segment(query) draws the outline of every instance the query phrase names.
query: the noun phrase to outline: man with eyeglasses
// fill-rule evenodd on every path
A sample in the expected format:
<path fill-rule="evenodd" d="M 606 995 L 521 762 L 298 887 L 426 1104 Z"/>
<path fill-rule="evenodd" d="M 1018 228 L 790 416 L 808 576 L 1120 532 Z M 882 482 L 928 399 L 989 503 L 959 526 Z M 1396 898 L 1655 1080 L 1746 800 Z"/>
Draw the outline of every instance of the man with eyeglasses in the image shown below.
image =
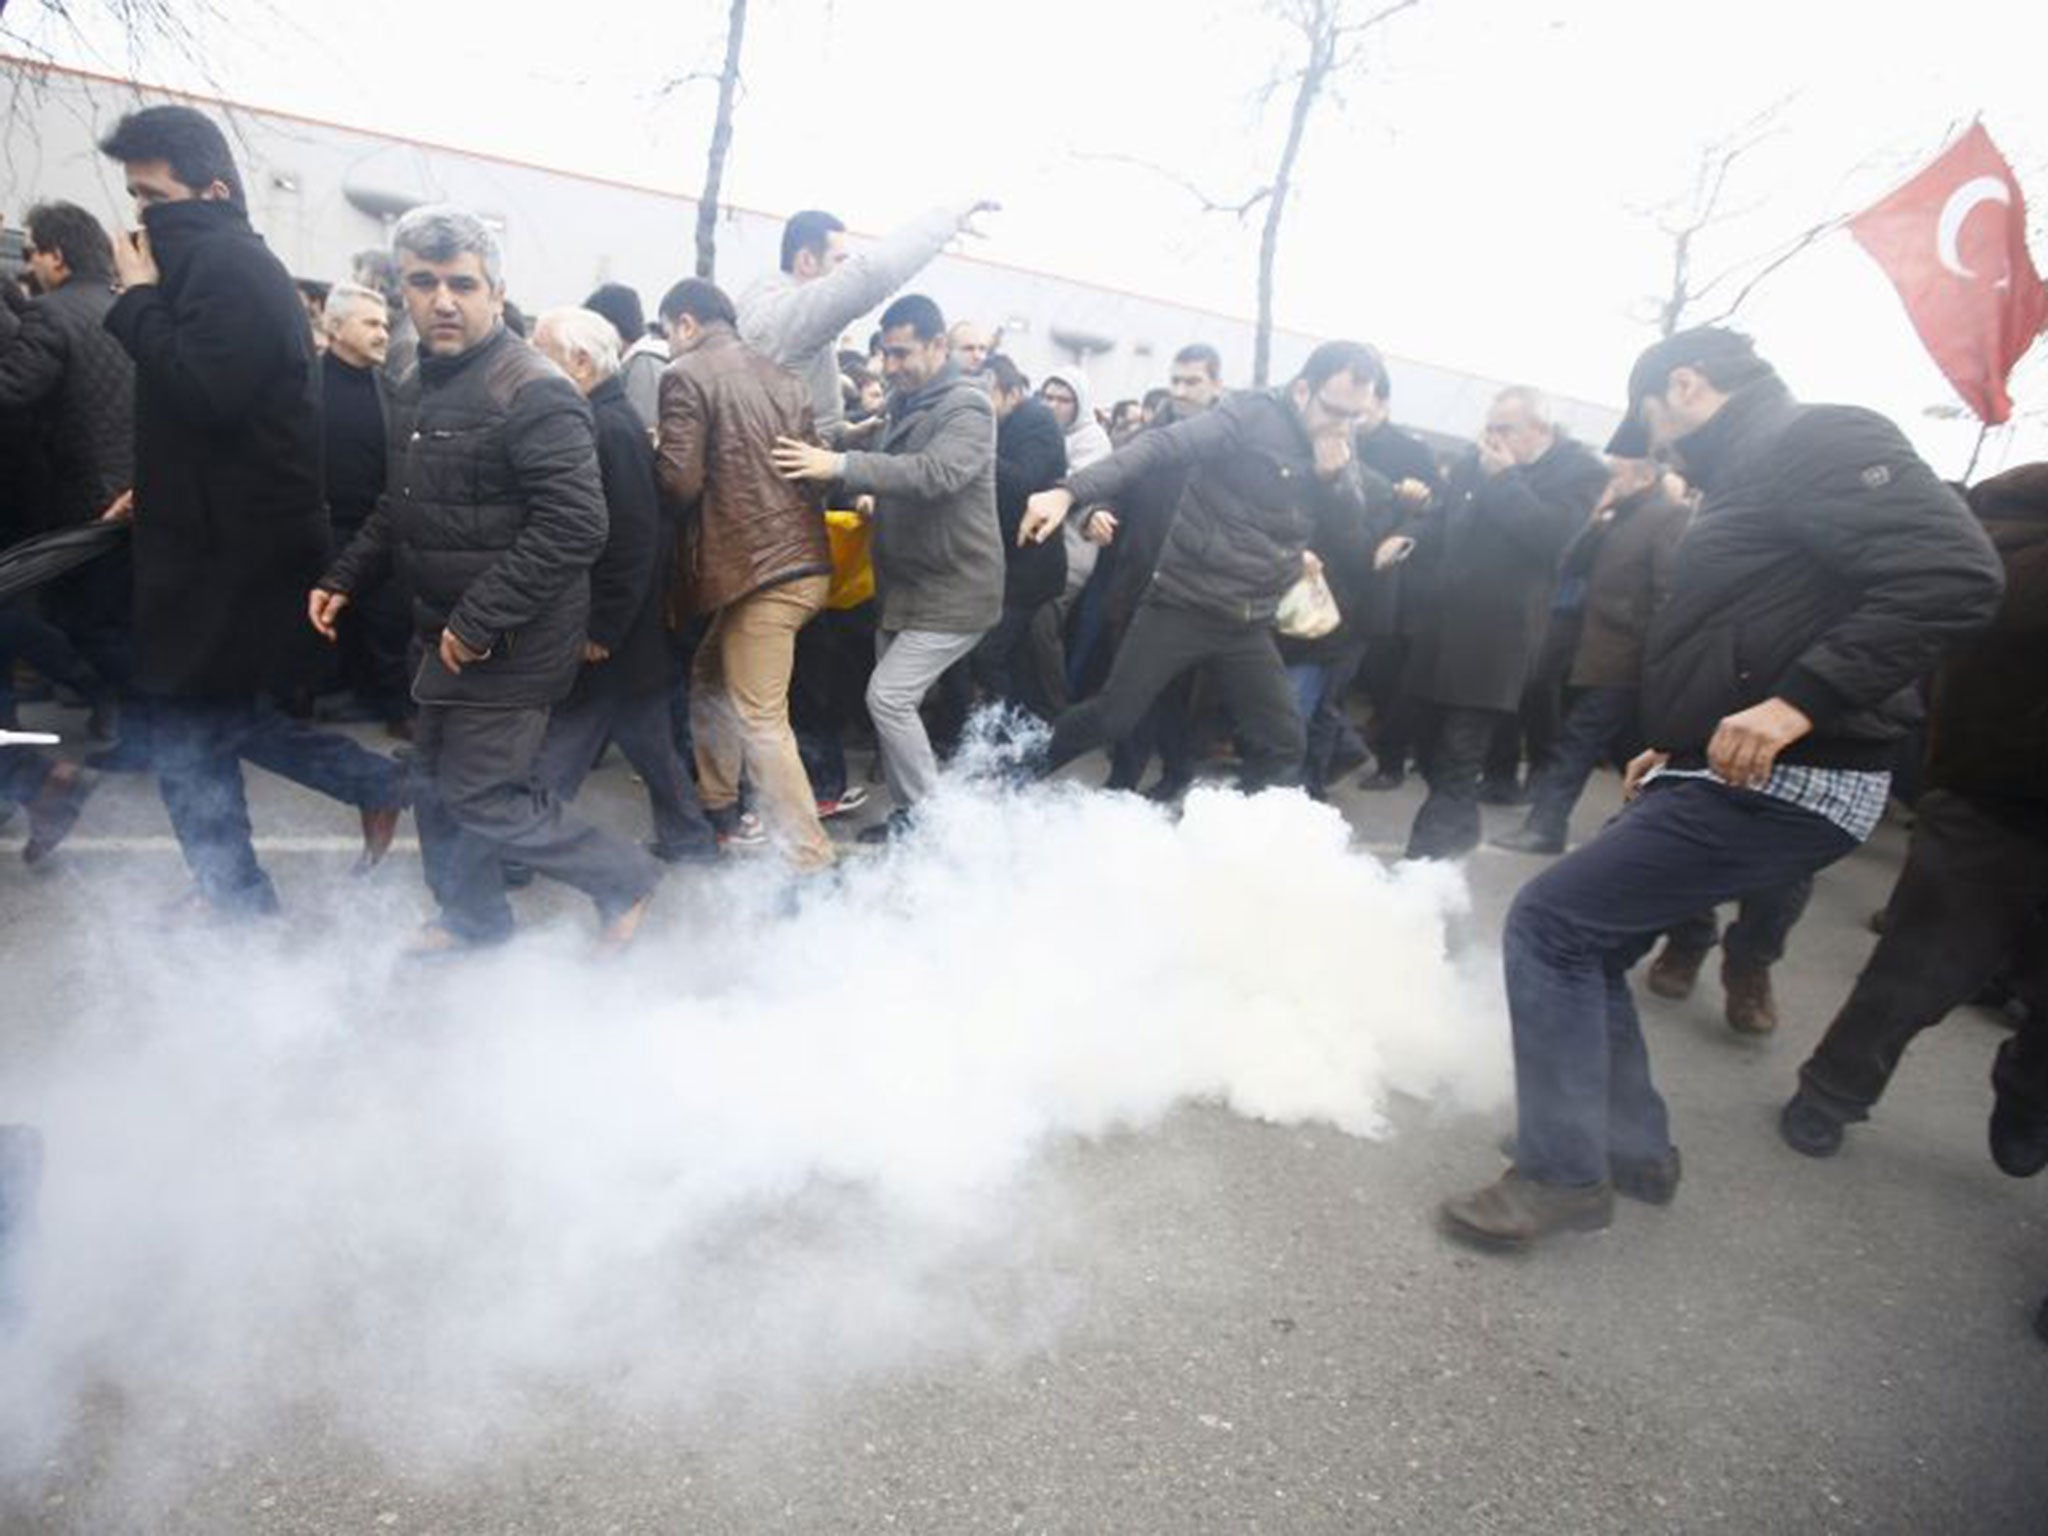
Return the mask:
<path fill-rule="evenodd" d="M 1353 459 L 1352 440 L 1383 366 L 1375 350 L 1358 342 L 1332 341 L 1315 348 L 1294 380 L 1281 388 L 1237 393 L 1190 420 L 1143 434 L 1124 449 L 1031 499 L 1019 531 L 1019 541 L 1042 541 L 1059 530 L 1072 507 L 1107 503 L 1147 476 L 1182 467 L 1189 471 L 1165 547 L 1102 692 L 1059 715 L 1041 767 L 1048 773 L 1133 729 L 1161 690 L 1188 669 L 1207 662 L 1237 728 L 1247 789 L 1298 782 L 1305 748 L 1305 731 L 1274 640 L 1273 621 L 1281 598 L 1303 576 L 1306 547 L 1319 513 L 1369 518 L 1363 470 Z"/>

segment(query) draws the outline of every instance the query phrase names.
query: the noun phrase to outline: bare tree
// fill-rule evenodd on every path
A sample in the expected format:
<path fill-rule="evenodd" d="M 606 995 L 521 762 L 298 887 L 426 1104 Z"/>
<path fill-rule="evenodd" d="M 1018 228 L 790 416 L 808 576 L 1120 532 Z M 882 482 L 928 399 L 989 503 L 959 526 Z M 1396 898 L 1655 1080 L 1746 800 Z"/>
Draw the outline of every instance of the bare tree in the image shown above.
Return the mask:
<path fill-rule="evenodd" d="M 1292 90 L 1288 126 L 1272 179 L 1242 198 L 1214 197 L 1182 173 L 1127 155 L 1083 155 L 1078 158 L 1136 165 L 1167 178 L 1192 195 L 1204 212 L 1230 214 L 1242 222 L 1256 208 L 1264 207 L 1258 257 L 1253 382 L 1259 388 L 1269 382 L 1275 278 L 1282 225 L 1304 143 L 1317 108 L 1337 82 L 1358 72 L 1363 65 L 1367 36 L 1400 13 L 1418 6 L 1422 0 L 1392 0 L 1370 9 L 1354 0 L 1266 0 L 1267 9 L 1293 30 L 1298 51 L 1268 79 L 1258 98 L 1267 103 L 1283 91 Z"/>
<path fill-rule="evenodd" d="M 662 99 L 698 83 L 716 83 L 717 91 L 714 119 L 695 223 L 696 276 L 709 280 L 714 276 L 716 227 L 721 187 L 732 138 L 733 113 L 742 82 L 740 67 L 746 22 L 747 0 L 730 0 L 722 61 L 720 69 L 699 68 L 668 78 L 657 90 Z"/>
<path fill-rule="evenodd" d="M 740 66 L 748 0 L 731 0 L 723 63 L 719 78 L 717 102 L 703 186 L 697 211 L 695 232 L 697 277 L 709 280 L 714 277 L 716 220 L 724 168 L 731 141 L 734 101 L 740 77 Z"/>

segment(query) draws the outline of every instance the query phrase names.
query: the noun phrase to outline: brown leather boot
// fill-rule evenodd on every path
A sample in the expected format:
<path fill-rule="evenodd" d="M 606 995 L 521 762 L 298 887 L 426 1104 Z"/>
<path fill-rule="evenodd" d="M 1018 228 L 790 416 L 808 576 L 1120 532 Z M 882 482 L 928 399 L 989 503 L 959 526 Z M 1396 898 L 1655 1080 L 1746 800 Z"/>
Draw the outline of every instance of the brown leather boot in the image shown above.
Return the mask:
<path fill-rule="evenodd" d="M 1439 1214 L 1447 1233 L 1464 1241 L 1491 1248 L 1519 1249 L 1558 1231 L 1598 1231 L 1612 1224 L 1614 1190 L 1607 1182 L 1581 1188 L 1544 1184 L 1525 1178 L 1512 1166 L 1499 1180 L 1467 1195 L 1444 1201 Z"/>
<path fill-rule="evenodd" d="M 1699 949 L 1680 947 L 1668 939 L 1651 963 L 1646 978 L 1648 989 L 1656 996 L 1672 1000 L 1682 1000 L 1690 996 L 1695 987 L 1698 975 L 1708 951 Z"/>
<path fill-rule="evenodd" d="M 360 813 L 363 841 L 362 851 L 353 872 L 358 875 L 366 874 L 383 861 L 393 843 L 402 813 L 402 807 L 363 808 Z"/>
<path fill-rule="evenodd" d="M 1768 968 L 1740 966 L 1724 960 L 1721 974 L 1725 995 L 1725 1018 L 1732 1030 L 1746 1035 L 1766 1035 L 1776 1030 L 1778 1019 Z"/>

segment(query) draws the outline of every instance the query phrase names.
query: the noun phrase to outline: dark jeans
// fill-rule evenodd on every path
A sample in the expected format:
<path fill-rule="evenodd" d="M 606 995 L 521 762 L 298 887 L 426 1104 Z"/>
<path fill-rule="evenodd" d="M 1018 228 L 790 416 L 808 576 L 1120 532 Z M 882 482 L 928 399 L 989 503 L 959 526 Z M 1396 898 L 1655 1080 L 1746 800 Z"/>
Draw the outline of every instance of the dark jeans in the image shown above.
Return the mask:
<path fill-rule="evenodd" d="M 1671 926 L 1667 933 L 1673 948 L 1706 952 L 1721 943 L 1726 963 L 1736 969 L 1768 969 L 1782 958 L 1791 934 L 1813 894 L 1811 877 L 1801 877 L 1770 888 L 1748 892 L 1739 898 L 1738 918 L 1721 934 L 1713 908 L 1704 909 Z"/>
<path fill-rule="evenodd" d="M 1415 749 L 1419 705 L 1402 687 L 1411 645 L 1408 635 L 1374 636 L 1368 643 L 1361 673 L 1372 713 L 1366 736 L 1378 772 L 1404 775 Z"/>
<path fill-rule="evenodd" d="M 1525 749 L 1531 780 L 1549 767 L 1555 755 L 1564 714 L 1564 689 L 1582 629 L 1582 615 L 1575 611 L 1552 611 L 1515 714 L 1499 719 L 1486 757 L 1485 780 L 1491 785 L 1508 786 L 1518 783 Z"/>
<path fill-rule="evenodd" d="M 232 913 L 274 912 L 277 896 L 253 849 L 241 764 L 247 762 L 359 809 L 389 808 L 405 802 L 400 765 L 338 734 L 315 729 L 287 716 L 266 698 L 226 701 L 155 699 L 150 705 L 151 739 L 160 792 L 189 867 L 203 896 L 215 909 Z"/>
<path fill-rule="evenodd" d="M 1305 720 L 1306 746 L 1302 783 L 1313 793 L 1319 795 L 1327 789 L 1331 764 L 1341 743 L 1349 733 L 1355 747 L 1360 745 L 1343 705 L 1363 665 L 1366 644 L 1359 641 L 1339 647 L 1323 665 L 1322 684 L 1315 703 Z"/>
<path fill-rule="evenodd" d="M 1413 823 L 1405 857 L 1412 859 L 1450 859 L 1465 856 L 1479 844 L 1482 828 L 1479 796 L 1483 768 L 1491 740 L 1502 719 L 1513 718 L 1497 711 L 1437 705 L 1431 710 L 1424 768 L 1429 792 Z"/>
<path fill-rule="evenodd" d="M 33 746 L 0 746 L 0 806 L 10 802 L 25 803 L 33 799 L 41 789 L 57 760 Z"/>
<path fill-rule="evenodd" d="M 13 665 L 16 659 L 26 662 L 48 682 L 74 690 L 93 703 L 112 696 L 113 689 L 87 661 L 64 631 L 43 617 L 32 598 L 25 595 L 0 603 L 0 718 L 11 718 L 13 705 Z"/>
<path fill-rule="evenodd" d="M 1097 747 L 1127 737 L 1168 684 L 1197 665 L 1208 663 L 1222 700 L 1234 719 L 1247 789 L 1298 783 L 1306 737 L 1270 626 L 1243 622 L 1173 605 L 1141 602 L 1100 695 L 1063 712 L 1055 722 L 1047 767 L 1052 770 Z"/>
<path fill-rule="evenodd" d="M 561 799 L 572 802 L 609 743 L 616 743 L 645 786 L 650 802 L 657 851 L 666 858 L 708 857 L 717 854 L 717 840 L 694 785 L 675 755 L 669 697 L 665 691 L 625 694 L 593 688 L 552 711 L 539 753 L 539 775 Z"/>
<path fill-rule="evenodd" d="M 1991 815 L 1968 798 L 1935 788 L 1920 796 L 1906 862 L 1889 904 L 1885 930 L 1848 998 L 1800 1074 L 1805 1089 L 1845 1120 L 1862 1120 L 1882 1094 L 1911 1040 L 1975 996 L 1994 975 L 2011 968 L 2013 991 L 2028 1008 L 2028 1027 L 2000 1056 L 2000 1086 L 2026 1101 L 2048 1104 L 2048 910 L 2048 819 L 2029 828 Z"/>
<path fill-rule="evenodd" d="M 652 890 L 661 872 L 648 853 L 571 815 L 539 773 L 538 756 L 548 725 L 547 709 L 423 705 L 416 729 L 414 803 L 426 877 L 449 931 L 469 942 L 493 942 L 509 936 L 515 924 L 506 893 L 502 864 L 508 860 L 579 889 L 596 901 L 602 921 L 620 914 Z"/>
<path fill-rule="evenodd" d="M 1196 773 L 1198 754 L 1195 720 L 1201 671 L 1197 668 L 1181 675 L 1163 689 L 1132 730 L 1110 747 L 1112 772 L 1106 783 L 1107 788 L 1138 791 L 1155 752 L 1161 763 L 1160 784 L 1181 789 L 1192 783 Z"/>
<path fill-rule="evenodd" d="M 342 616 L 338 631 L 339 678 L 361 704 L 373 710 L 387 723 L 411 718 L 416 711 L 410 693 L 409 656 L 413 627 L 409 597 L 400 581 L 389 578 L 356 595 Z"/>
<path fill-rule="evenodd" d="M 1824 818 L 1784 802 L 1704 780 L 1654 782 L 1597 836 L 1523 885 L 1510 910 L 1503 935 L 1504 966 L 1512 1027 L 1518 1101 L 1517 1166 L 1531 1180 L 1560 1185 L 1589 1185 L 1607 1178 L 1611 1158 L 1645 1160 L 1663 1158 L 1670 1143 L 1665 1105 L 1654 1087 L 1627 973 L 1661 932 L 1686 915 L 1740 893 L 1802 880 L 1854 849 L 1854 839 Z"/>
<path fill-rule="evenodd" d="M 1526 825 L 1530 831 L 1562 842 L 1568 838 L 1570 816 L 1590 777 L 1601 761 L 1613 755 L 1627 759 L 1637 731 L 1638 690 L 1631 687 L 1595 687 L 1578 690 L 1569 708 L 1552 762 L 1533 781 Z"/>

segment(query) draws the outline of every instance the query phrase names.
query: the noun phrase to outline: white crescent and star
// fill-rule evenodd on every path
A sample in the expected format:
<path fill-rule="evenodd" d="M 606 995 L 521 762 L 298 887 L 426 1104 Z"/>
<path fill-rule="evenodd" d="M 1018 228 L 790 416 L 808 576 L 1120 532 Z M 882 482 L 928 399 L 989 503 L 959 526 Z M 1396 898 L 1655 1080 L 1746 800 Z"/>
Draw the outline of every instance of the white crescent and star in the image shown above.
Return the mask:
<path fill-rule="evenodd" d="M 2012 200 L 2012 191 L 2004 178 L 1985 174 L 1965 182 L 1948 198 L 1939 217 L 1936 235 L 1937 257 L 1943 267 L 1959 277 L 1973 278 L 1977 275 L 1961 263 L 1958 247 L 1961 230 L 1970 213 L 1981 203 L 1994 201 L 2009 206 Z"/>

